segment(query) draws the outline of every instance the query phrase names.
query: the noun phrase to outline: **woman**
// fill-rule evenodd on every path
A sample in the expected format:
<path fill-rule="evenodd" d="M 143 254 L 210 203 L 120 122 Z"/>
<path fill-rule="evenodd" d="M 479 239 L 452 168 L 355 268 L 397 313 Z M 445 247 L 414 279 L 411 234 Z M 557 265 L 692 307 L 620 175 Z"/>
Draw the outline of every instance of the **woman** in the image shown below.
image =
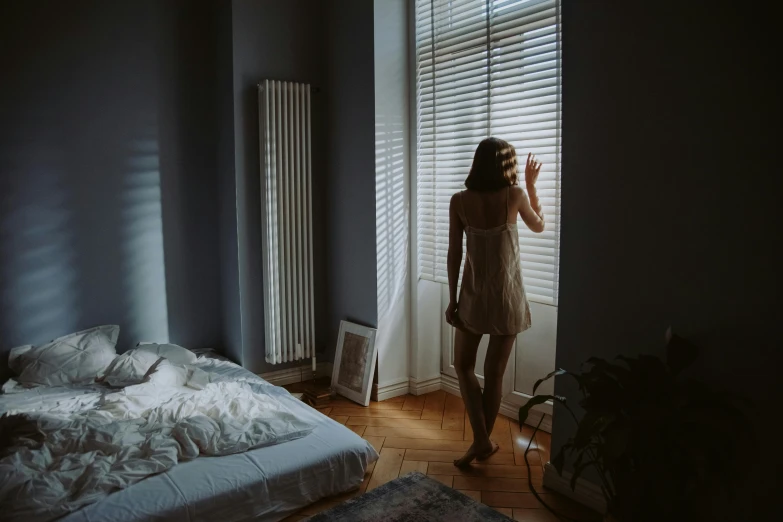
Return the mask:
<path fill-rule="evenodd" d="M 541 166 L 529 153 L 525 169 L 526 192 L 518 185 L 516 151 L 510 144 L 497 138 L 488 138 L 481 142 L 476 151 L 470 172 L 465 182 L 467 189 L 452 196 L 450 203 L 450 223 L 448 256 L 447 261 L 450 302 L 445 314 L 447 322 L 456 328 L 454 365 L 458 376 L 461 393 L 474 435 L 473 443 L 464 456 L 453 463 L 461 468 L 475 460 L 486 460 L 500 448 L 489 437 L 499 410 L 502 394 L 502 378 L 517 334 L 530 327 L 531 319 L 521 275 L 517 222 L 518 214 L 530 230 L 539 233 L 544 231 L 545 223 L 535 186 Z M 478 346 L 483 334 L 490 334 L 484 369 L 485 386 L 483 393 L 474 371 Z M 463 231 L 467 237 L 467 252 L 460 294 L 457 301 L 457 287 L 463 249 Z"/>

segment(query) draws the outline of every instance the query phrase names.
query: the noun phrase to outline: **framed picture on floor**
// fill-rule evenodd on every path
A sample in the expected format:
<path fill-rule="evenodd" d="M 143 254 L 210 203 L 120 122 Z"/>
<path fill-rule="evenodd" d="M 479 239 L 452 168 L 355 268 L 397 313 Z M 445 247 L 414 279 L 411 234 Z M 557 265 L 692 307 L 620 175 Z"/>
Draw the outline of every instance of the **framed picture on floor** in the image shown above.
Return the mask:
<path fill-rule="evenodd" d="M 342 320 L 340 327 L 335 354 L 332 379 L 332 387 L 336 393 L 364 406 L 369 406 L 372 384 L 375 370 L 377 355 L 377 349 L 375 345 L 376 329 L 363 326 Z"/>

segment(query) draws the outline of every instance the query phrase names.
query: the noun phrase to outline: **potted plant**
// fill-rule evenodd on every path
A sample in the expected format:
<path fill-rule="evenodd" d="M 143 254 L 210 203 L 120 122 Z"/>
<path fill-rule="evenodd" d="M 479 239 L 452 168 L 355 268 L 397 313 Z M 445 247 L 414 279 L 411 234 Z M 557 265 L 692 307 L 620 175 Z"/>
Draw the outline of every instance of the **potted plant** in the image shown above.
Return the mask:
<path fill-rule="evenodd" d="M 667 331 L 666 361 L 647 354 L 634 358 L 620 356 L 615 364 L 599 358 L 589 358 L 583 371 L 576 373 L 558 369 L 535 383 L 533 393 L 547 379 L 563 376 L 574 378 L 582 394 L 579 404 L 584 413 L 579 419 L 563 397 L 552 395 L 536 395 L 518 411 L 520 424 L 524 423 L 532 406 L 549 401 L 568 410 L 576 425 L 576 431 L 551 461 L 561 476 L 567 458 L 572 459 L 571 489 L 575 488 L 578 478 L 589 469 L 594 470 L 606 500 L 606 519 L 627 522 L 728 519 L 731 495 L 742 478 L 747 456 L 745 449 L 751 441 L 750 425 L 736 399 L 682 375 L 698 356 L 698 347 L 686 340 Z"/>

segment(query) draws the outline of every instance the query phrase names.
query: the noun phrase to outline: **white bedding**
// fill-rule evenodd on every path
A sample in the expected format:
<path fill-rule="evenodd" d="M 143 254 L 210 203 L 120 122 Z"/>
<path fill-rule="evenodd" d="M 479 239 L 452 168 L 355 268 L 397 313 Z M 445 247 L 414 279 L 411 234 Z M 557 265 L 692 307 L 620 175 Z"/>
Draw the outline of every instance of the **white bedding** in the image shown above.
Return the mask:
<path fill-rule="evenodd" d="M 37 346 L 27 345 L 13 348 L 9 354 L 9 366 L 17 376 L 15 380 L 20 383 L 53 386 L 78 383 L 90 383 L 103 372 L 116 356 L 115 347 L 119 333 L 119 325 L 103 325 L 60 337 L 48 343 Z"/>
<path fill-rule="evenodd" d="M 183 347 L 174 344 L 140 343 L 136 347 L 116 357 L 106 369 L 102 378 L 97 379 L 114 387 L 130 386 L 144 382 L 149 378 L 149 373 L 154 372 L 162 360 L 171 365 L 184 366 L 189 367 L 195 363 L 198 356 L 193 352 Z"/>
<path fill-rule="evenodd" d="M 66 516 L 66 521 L 217 520 L 278 520 L 299 508 L 324 497 L 352 489 L 361 483 L 366 468 L 378 455 L 368 443 L 346 428 L 305 405 L 280 388 L 272 386 L 238 366 L 225 361 L 201 357 L 196 364 L 208 377 L 207 389 L 223 395 L 252 386 L 254 392 L 293 414 L 294 422 L 316 427 L 309 435 L 277 445 L 219 457 L 202 457 L 168 468 L 162 473 L 149 477 Z M 0 397 L 0 413 L 12 409 L 36 410 L 40 412 L 79 411 L 88 416 L 96 414 L 94 409 L 105 389 L 93 386 L 62 388 L 40 388 Z M 129 400 L 114 394 L 105 401 L 112 415 L 119 416 L 128 408 L 150 406 L 142 395 L 134 392 L 135 387 L 125 388 L 124 395 L 132 394 Z M 172 421 L 173 412 L 164 408 L 152 414 L 167 421 Z M 237 443 L 252 446 L 253 442 L 240 437 Z M 217 455 L 222 451 L 219 445 L 213 448 Z M 187 408 L 198 408 L 192 403 Z"/>

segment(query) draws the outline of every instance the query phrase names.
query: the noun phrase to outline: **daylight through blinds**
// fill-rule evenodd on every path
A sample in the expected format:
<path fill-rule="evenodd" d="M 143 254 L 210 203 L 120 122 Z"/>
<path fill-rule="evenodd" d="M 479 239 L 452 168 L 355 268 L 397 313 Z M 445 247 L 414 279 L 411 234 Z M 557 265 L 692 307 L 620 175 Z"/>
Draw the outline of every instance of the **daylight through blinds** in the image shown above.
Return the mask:
<path fill-rule="evenodd" d="M 522 180 L 526 153 L 533 152 L 543 164 L 537 186 L 546 219 L 546 230 L 540 234 L 533 233 L 521 224 L 519 238 L 524 281 L 529 300 L 557 305 L 559 231 L 560 226 L 561 114 L 561 64 L 559 0 L 416 0 L 417 113 L 417 153 L 418 262 L 420 278 L 447 283 L 448 209 L 450 196 L 463 188 L 476 147 L 482 139 L 493 135 L 516 146 Z"/>

